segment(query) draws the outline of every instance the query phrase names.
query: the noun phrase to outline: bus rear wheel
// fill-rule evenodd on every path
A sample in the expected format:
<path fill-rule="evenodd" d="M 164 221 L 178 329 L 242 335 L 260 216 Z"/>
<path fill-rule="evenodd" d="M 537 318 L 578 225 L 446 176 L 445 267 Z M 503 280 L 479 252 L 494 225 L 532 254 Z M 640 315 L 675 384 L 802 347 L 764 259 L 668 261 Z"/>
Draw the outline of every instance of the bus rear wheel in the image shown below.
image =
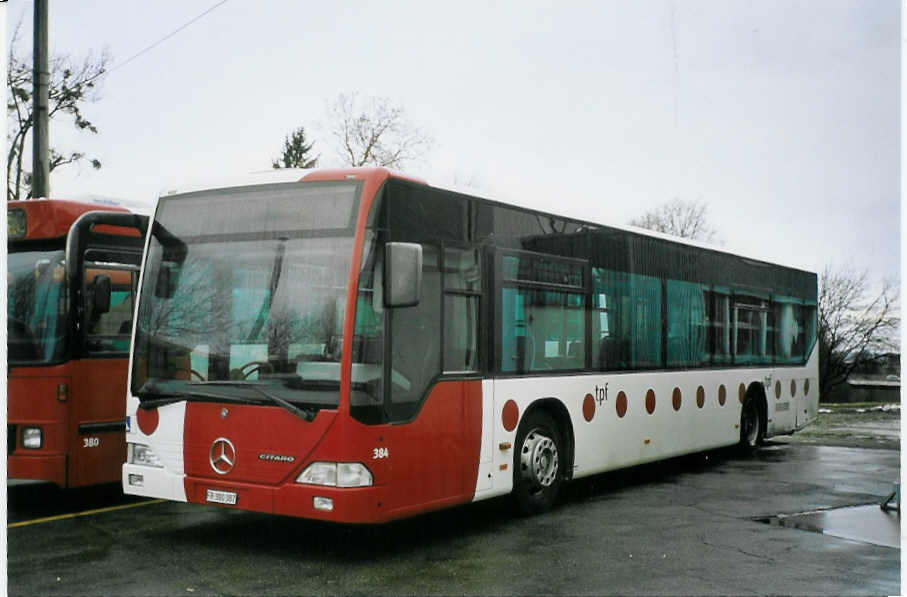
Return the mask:
<path fill-rule="evenodd" d="M 517 451 L 514 456 L 514 493 L 520 510 L 527 515 L 544 512 L 550 509 L 556 500 L 563 478 L 563 472 L 565 468 L 561 437 L 558 426 L 550 416 L 541 411 L 533 411 L 526 416 L 519 429 L 516 440 Z"/>
<path fill-rule="evenodd" d="M 764 435 L 765 431 L 762 422 L 762 418 L 757 401 L 751 397 L 745 400 L 741 413 L 740 432 L 740 446 L 743 451 L 749 453 L 753 451 L 763 443 Z"/>

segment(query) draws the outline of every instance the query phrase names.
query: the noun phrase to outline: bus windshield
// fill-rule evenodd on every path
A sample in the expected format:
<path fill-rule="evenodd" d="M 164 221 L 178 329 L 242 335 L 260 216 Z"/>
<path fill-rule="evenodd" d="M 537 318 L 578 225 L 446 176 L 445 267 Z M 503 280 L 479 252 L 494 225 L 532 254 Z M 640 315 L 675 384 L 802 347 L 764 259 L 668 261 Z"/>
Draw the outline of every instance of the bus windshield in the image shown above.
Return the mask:
<path fill-rule="evenodd" d="M 268 396 L 316 409 L 336 407 L 339 401 L 340 351 L 353 240 L 355 210 L 358 188 L 356 183 L 302 183 L 223 190 L 162 198 L 152 227 L 140 297 L 133 362 L 132 391 L 142 400 L 190 399 L 261 402 L 269 403 Z"/>
<path fill-rule="evenodd" d="M 66 300 L 63 250 L 9 252 L 8 257 L 8 359 L 10 363 L 48 363 L 61 360 L 65 351 L 66 309 Z"/>

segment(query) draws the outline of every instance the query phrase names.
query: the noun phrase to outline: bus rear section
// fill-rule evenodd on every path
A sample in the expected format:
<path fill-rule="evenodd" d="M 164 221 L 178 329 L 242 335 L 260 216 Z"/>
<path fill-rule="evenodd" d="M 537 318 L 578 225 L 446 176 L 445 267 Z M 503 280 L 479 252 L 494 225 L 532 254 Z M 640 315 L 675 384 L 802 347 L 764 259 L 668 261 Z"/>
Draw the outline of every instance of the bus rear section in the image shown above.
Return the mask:
<path fill-rule="evenodd" d="M 142 234 L 147 218 L 93 204 L 54 200 L 31 200 L 8 204 L 8 333 L 7 470 L 8 478 L 49 481 L 61 487 L 75 487 L 116 481 L 125 456 L 123 396 L 127 374 L 129 337 L 143 240 Z"/>

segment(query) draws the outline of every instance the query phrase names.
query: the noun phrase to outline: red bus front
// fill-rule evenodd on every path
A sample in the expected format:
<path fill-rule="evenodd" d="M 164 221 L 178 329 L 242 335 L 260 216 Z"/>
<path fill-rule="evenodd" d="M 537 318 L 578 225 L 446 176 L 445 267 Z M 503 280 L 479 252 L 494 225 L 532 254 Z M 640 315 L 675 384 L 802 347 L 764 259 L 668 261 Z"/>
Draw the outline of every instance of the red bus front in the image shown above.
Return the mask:
<path fill-rule="evenodd" d="M 139 300 L 127 409 L 129 458 L 122 471 L 125 493 L 344 522 L 376 522 L 469 501 L 475 496 L 482 422 L 481 378 L 476 372 L 437 382 L 435 369 L 416 363 L 420 337 L 436 345 L 438 319 L 400 338 L 413 338 L 390 367 L 388 335 L 390 314 L 406 320 L 382 292 L 387 233 L 376 220 L 376 198 L 390 173 L 379 169 L 315 173 L 296 183 L 211 190 L 161 198 L 151 230 Z M 401 262 L 418 269 L 418 260 L 403 254 Z"/>
<path fill-rule="evenodd" d="M 8 330 L 7 473 L 9 478 L 49 481 L 65 488 L 117 481 L 125 455 L 123 397 L 125 390 L 134 288 L 142 240 L 140 230 L 134 228 L 142 219 L 119 209 L 103 208 L 92 204 L 53 200 L 35 200 L 9 204 L 8 288 Z M 94 299 L 96 279 L 103 279 L 107 302 L 101 307 Z M 117 224 L 117 229 L 103 227 Z"/>

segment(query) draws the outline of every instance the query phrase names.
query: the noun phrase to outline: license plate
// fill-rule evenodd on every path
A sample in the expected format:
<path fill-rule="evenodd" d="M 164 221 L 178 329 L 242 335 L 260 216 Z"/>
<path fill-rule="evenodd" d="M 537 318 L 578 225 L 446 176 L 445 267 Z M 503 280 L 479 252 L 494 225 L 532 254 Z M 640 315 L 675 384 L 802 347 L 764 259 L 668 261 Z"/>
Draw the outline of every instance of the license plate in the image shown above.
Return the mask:
<path fill-rule="evenodd" d="M 233 492 L 208 489 L 206 492 L 206 502 L 230 505 L 236 505 L 237 501 L 237 493 Z"/>

